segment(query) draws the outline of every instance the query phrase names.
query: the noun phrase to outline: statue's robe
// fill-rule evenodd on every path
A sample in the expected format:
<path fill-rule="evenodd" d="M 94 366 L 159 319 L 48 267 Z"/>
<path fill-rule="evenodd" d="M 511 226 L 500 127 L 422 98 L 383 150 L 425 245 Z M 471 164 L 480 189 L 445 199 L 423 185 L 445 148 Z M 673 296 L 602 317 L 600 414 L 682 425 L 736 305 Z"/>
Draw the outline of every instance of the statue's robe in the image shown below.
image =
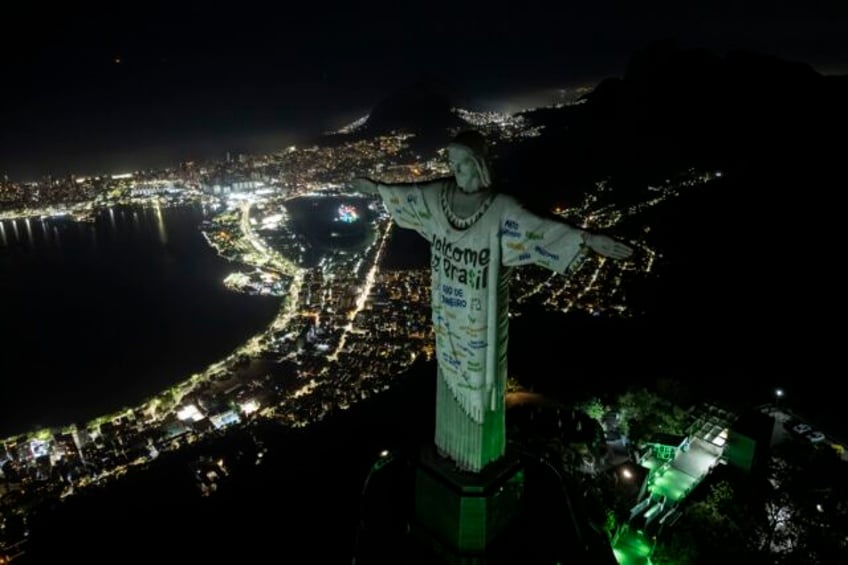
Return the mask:
<path fill-rule="evenodd" d="M 454 178 L 411 185 L 377 185 L 385 206 L 399 226 L 417 231 L 430 242 L 432 279 L 431 300 L 438 370 L 435 443 L 440 453 L 449 457 L 462 469 L 476 472 L 504 454 L 506 442 L 505 423 L 505 391 L 507 372 L 509 273 L 512 266 L 536 264 L 560 273 L 572 272 L 583 255 L 581 232 L 562 222 L 539 217 L 525 209 L 513 197 L 495 193 L 482 205 L 487 207 L 477 221 L 465 229 L 456 229 L 446 216 L 447 195 L 456 188 Z"/>

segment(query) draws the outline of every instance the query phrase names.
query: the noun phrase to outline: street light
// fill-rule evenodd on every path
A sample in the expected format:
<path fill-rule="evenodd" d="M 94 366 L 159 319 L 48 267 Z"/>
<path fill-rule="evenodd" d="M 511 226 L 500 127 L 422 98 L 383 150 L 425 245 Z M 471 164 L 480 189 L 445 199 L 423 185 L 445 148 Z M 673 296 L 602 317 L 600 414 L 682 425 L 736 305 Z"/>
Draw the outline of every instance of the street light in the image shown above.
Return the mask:
<path fill-rule="evenodd" d="M 775 398 L 775 409 L 779 408 L 780 402 L 783 397 L 784 397 L 785 393 L 783 389 L 781 388 L 777 388 L 774 390 Z"/>

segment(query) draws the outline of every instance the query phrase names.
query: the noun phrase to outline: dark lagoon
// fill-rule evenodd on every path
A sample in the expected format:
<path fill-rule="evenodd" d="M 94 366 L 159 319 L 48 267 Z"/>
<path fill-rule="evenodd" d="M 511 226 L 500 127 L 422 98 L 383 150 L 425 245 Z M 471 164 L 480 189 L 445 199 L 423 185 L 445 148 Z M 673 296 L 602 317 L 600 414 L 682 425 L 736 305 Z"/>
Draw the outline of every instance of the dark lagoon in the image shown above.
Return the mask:
<path fill-rule="evenodd" d="M 299 265 L 307 268 L 314 267 L 323 259 L 331 257 L 337 253 L 352 254 L 364 250 L 373 240 L 375 236 L 371 221 L 377 213 L 369 206 L 369 200 L 364 198 L 324 196 L 308 196 L 293 199 L 286 202 L 285 206 L 291 218 L 291 227 L 307 244 Z M 274 238 L 268 238 L 272 243 Z"/>
<path fill-rule="evenodd" d="M 270 323 L 279 307 L 279 298 L 240 295 L 227 290 L 221 282 L 230 271 L 240 268 L 219 257 L 206 242 L 198 228 L 207 213 L 199 205 L 170 208 L 120 207 L 98 212 L 93 223 L 76 222 L 68 218 L 32 219 L 0 222 L 0 323 L 4 324 L 0 360 L 0 438 L 38 427 L 80 423 L 102 414 L 133 405 L 217 361 Z"/>

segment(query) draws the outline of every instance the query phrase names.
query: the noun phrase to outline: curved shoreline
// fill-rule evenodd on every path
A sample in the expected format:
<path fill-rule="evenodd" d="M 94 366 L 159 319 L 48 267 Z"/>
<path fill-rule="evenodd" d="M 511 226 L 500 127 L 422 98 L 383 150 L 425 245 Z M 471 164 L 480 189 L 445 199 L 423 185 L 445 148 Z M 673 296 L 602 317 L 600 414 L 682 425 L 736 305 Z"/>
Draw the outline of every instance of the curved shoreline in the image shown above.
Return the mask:
<path fill-rule="evenodd" d="M 299 286 L 291 285 L 287 294 L 283 298 L 282 304 L 271 321 L 258 331 L 253 333 L 233 349 L 207 365 L 203 370 L 180 379 L 173 384 L 145 398 L 139 402 L 87 419 L 81 428 L 90 428 L 99 426 L 103 422 L 116 419 L 140 409 L 147 410 L 152 405 L 157 403 L 157 399 L 177 389 L 182 395 L 191 392 L 189 386 L 193 387 L 218 372 L 230 362 L 234 362 L 245 349 L 273 329 L 278 329 L 281 315 L 286 308 L 287 303 L 296 304 L 296 300 L 292 301 L 287 298 L 292 290 L 297 294 L 299 290 Z M 59 424 L 48 426 L 38 426 L 0 438 L 0 443 L 13 443 L 29 438 L 43 437 L 48 434 L 68 433 L 77 427 L 73 424 Z M 4 217 L 4 220 L 15 220 L 43 216 L 53 217 L 49 210 L 43 211 L 29 211 L 24 215 L 16 215 L 12 217 Z M 205 231 L 201 230 L 207 245 L 214 251 L 217 256 L 231 262 L 231 258 L 221 251 L 209 238 Z M 127 206 L 159 207 L 158 201 L 133 202 Z M 92 215 L 113 207 L 112 206 L 101 206 L 87 209 Z M 195 198 L 187 202 L 181 202 L 179 206 L 189 206 L 201 203 L 202 199 Z M 242 261 L 237 264 L 256 266 Z M 291 264 L 291 271 L 298 268 Z M 281 262 L 285 261 L 282 257 L 278 257 Z M 255 237 L 251 229 L 251 237 Z M 261 243 L 260 239 L 256 238 L 257 242 Z M 57 216 L 64 217 L 65 213 Z M 290 315 L 283 320 L 290 319 Z M 245 225 L 249 227 L 249 221 Z"/>
<path fill-rule="evenodd" d="M 70 433 L 97 428 L 104 423 L 135 415 L 140 412 L 148 416 L 147 424 L 154 425 L 175 414 L 183 398 L 197 390 L 201 385 L 209 384 L 215 379 L 235 368 L 238 363 L 246 358 L 257 359 L 266 351 L 262 342 L 272 334 L 286 330 L 296 315 L 304 278 L 309 269 L 299 267 L 269 246 L 253 229 L 250 223 L 250 214 L 254 203 L 246 201 L 239 208 L 239 240 L 233 247 L 249 248 L 257 257 L 246 254 L 234 259 L 211 239 L 205 229 L 200 230 L 208 245 L 222 258 L 235 264 L 277 273 L 292 278 L 287 290 L 282 296 L 282 303 L 271 322 L 230 351 L 198 372 L 192 374 L 137 403 L 90 419 L 79 428 L 73 424 L 51 426 L 24 431 L 0 438 L 0 442 L 13 443 L 27 439 L 52 436 L 61 433 Z M 290 199 L 314 196 L 338 196 L 333 194 L 311 193 L 293 195 Z M 388 235 L 387 229 L 380 238 L 379 232 L 374 244 L 379 240 L 381 249 Z M 294 394 L 297 398 L 311 391 L 308 385 Z M 275 418 L 274 407 L 267 407 L 272 411 L 263 413 L 265 417 Z M 93 207 L 90 212 L 95 213 L 108 207 Z M 335 352 L 340 351 L 344 343 L 343 338 Z M 345 332 L 352 331 L 352 324 L 347 325 Z M 198 203 L 199 198 L 182 204 Z M 39 215 L 37 210 L 26 216 Z M 364 301 L 359 300 L 359 310 Z M 135 205 L 145 205 L 136 201 Z"/>

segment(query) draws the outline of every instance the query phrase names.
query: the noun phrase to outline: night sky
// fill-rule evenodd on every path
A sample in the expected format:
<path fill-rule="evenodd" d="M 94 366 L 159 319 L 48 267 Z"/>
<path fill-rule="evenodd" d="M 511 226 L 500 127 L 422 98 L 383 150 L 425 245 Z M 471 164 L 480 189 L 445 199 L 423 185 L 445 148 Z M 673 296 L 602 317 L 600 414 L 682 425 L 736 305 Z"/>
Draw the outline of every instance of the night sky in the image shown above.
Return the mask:
<path fill-rule="evenodd" d="M 21 182 L 46 174 L 88 174 L 173 164 L 184 159 L 221 156 L 223 152 L 272 150 L 355 119 L 386 94 L 422 78 L 443 85 L 461 101 L 482 108 L 516 109 L 516 104 L 550 103 L 555 90 L 620 75 L 633 52 L 654 40 L 675 38 L 682 47 L 707 47 L 722 52 L 739 47 L 809 63 L 822 73 L 848 73 L 848 9 L 846 3 L 744 3 L 736 1 L 711 2 L 709 11 L 689 2 L 638 3 L 634 2 L 512 2 L 508 3 L 360 2 L 341 5 L 309 1 L 256 4 L 250 2 L 157 4 L 153 3 L 119 3 L 100 8 L 61 4 L 26 3 L 4 17 L 0 43 L 3 103 L 0 112 L 0 171 Z"/>

